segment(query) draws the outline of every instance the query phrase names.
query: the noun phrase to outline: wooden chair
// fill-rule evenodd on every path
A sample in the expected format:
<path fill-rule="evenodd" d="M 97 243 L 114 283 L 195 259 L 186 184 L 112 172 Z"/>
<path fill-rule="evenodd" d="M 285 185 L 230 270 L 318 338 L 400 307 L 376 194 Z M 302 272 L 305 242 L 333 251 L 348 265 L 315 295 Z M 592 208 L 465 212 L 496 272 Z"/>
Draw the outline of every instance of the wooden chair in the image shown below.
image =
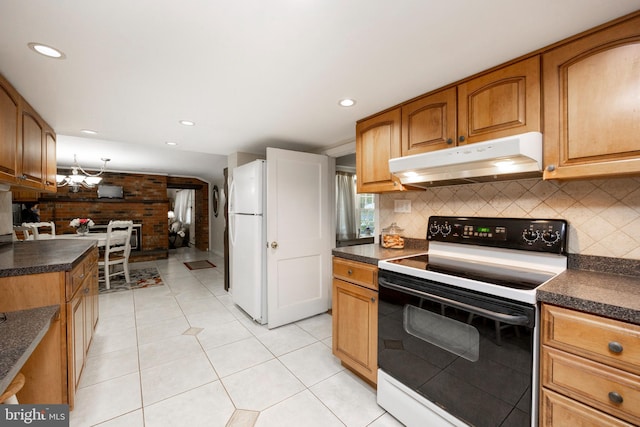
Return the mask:
<path fill-rule="evenodd" d="M 31 227 L 33 234 L 34 239 L 37 240 L 50 239 L 54 239 L 56 234 L 55 229 L 55 222 L 36 222 L 34 223 L 23 223 L 22 226 Z M 49 231 L 49 233 L 41 233 L 39 229 L 45 229 L 45 231 Z"/>
<path fill-rule="evenodd" d="M 13 226 L 13 239 L 14 241 L 18 240 L 23 241 L 30 240 L 34 240 L 34 237 L 33 232 L 31 227 L 23 226 Z"/>
<path fill-rule="evenodd" d="M 131 238 L 133 221 L 115 221 L 111 220 L 107 227 L 107 231 L 106 244 L 104 250 L 104 254 L 99 261 L 98 264 L 103 273 L 99 276 L 99 281 L 104 281 L 106 289 L 110 289 L 110 278 L 124 273 L 126 282 L 130 283 L 129 267 L 128 263 L 131 250 Z M 112 271 L 111 267 L 122 264 L 122 270 L 118 270 Z"/>
<path fill-rule="evenodd" d="M 19 403 L 16 397 L 16 395 L 23 387 L 25 383 L 25 377 L 22 373 L 18 373 L 12 381 L 7 388 L 0 396 L 0 404 L 17 404 Z"/>

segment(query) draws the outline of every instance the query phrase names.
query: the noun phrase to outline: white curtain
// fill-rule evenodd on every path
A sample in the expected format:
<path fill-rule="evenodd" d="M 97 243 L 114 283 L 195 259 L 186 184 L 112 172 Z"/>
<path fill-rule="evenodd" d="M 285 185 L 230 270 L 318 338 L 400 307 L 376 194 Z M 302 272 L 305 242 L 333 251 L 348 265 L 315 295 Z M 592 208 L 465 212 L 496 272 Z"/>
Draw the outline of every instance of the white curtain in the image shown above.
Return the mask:
<path fill-rule="evenodd" d="M 175 206 L 174 210 L 177 220 L 188 226 L 192 221 L 192 209 L 194 198 L 194 190 L 179 190 L 176 195 Z"/>
<path fill-rule="evenodd" d="M 343 240 L 354 239 L 358 237 L 358 211 L 356 203 L 356 191 L 355 174 L 344 172 L 336 172 L 336 207 L 337 211 L 336 230 L 336 240 Z"/>

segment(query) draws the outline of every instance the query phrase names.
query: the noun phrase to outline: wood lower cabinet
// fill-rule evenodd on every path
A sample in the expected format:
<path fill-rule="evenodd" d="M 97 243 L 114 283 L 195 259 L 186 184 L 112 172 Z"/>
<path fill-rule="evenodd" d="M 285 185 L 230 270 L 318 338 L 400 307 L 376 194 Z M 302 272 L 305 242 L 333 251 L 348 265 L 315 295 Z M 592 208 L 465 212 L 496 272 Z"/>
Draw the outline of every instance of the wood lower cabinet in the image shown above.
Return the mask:
<path fill-rule="evenodd" d="M 550 51 L 543 56 L 544 117 L 544 179 L 563 179 L 628 175 L 640 173 L 640 145 L 636 139 L 640 131 L 640 97 L 637 92 L 640 85 L 640 14 L 630 19 L 575 40 Z"/>
<path fill-rule="evenodd" d="M 541 392 L 541 424 L 545 426 L 560 425 L 640 425 L 640 326 L 545 304 L 542 308 Z"/>
<path fill-rule="evenodd" d="M 333 327 L 333 354 L 340 359 L 345 366 L 373 384 L 377 384 L 377 342 L 378 336 L 377 325 L 378 309 L 377 266 L 334 257 L 333 266 L 333 301 L 332 305 Z"/>
<path fill-rule="evenodd" d="M 26 378 L 25 386 L 18 394 L 18 400 L 22 403 L 57 404 L 68 403 L 73 408 L 76 387 L 93 333 L 98 314 L 97 300 L 98 294 L 97 262 L 98 248 L 94 248 L 81 258 L 72 270 L 0 278 L 0 311 L 12 311 L 51 305 L 60 305 L 60 317 L 53 322 L 51 327 L 22 370 Z"/>

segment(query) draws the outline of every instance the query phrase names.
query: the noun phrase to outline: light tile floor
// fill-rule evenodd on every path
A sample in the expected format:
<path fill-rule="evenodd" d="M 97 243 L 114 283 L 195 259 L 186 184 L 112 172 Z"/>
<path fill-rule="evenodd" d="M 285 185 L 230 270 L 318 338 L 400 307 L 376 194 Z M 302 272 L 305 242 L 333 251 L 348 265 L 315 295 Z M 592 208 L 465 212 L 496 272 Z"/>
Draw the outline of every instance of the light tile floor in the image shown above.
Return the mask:
<path fill-rule="evenodd" d="M 188 247 L 171 251 L 168 260 L 132 264 L 133 268 L 157 266 L 166 285 L 158 287 L 100 295 L 100 318 L 81 379 L 70 421 L 71 427 L 100 426 L 104 427 L 209 426 L 249 427 L 318 426 L 401 426 L 397 421 L 376 404 L 375 390 L 344 368 L 331 352 L 331 315 L 323 314 L 272 330 L 252 322 L 243 312 L 233 305 L 223 286 L 223 261 L 218 257 Z M 189 271 L 182 262 L 210 259 L 217 268 Z"/>

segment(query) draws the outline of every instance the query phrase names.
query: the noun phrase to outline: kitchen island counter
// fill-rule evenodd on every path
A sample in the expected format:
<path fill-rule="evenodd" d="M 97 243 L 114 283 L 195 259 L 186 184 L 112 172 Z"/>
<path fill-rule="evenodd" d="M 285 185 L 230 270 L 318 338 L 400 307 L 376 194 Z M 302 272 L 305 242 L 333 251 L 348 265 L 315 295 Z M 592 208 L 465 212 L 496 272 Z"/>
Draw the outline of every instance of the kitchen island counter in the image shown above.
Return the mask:
<path fill-rule="evenodd" d="M 51 239 L 49 240 L 27 241 L 15 242 L 0 248 L 0 277 L 6 277 L 65 271 L 71 270 L 89 250 L 96 246 L 96 241 L 90 240 L 76 240 Z"/>

